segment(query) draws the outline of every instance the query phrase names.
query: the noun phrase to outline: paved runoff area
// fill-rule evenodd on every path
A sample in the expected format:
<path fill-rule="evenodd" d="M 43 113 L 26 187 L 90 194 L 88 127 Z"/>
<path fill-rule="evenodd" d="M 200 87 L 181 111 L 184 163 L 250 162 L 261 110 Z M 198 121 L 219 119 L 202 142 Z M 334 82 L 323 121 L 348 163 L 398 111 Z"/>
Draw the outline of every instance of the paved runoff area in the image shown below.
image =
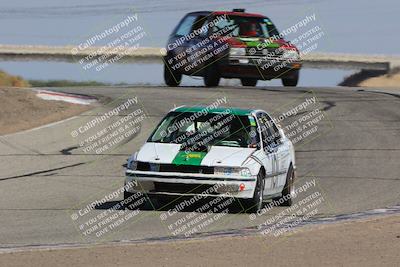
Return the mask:
<path fill-rule="evenodd" d="M 0 137 L 0 245 L 2 249 L 38 246 L 62 246 L 125 241 L 136 242 L 182 238 L 196 238 L 205 235 L 222 235 L 247 229 L 259 232 L 258 236 L 265 241 L 290 234 L 297 226 L 306 224 L 310 220 L 350 214 L 356 214 L 398 205 L 400 188 L 400 97 L 396 93 L 370 89 L 337 87 L 328 88 L 234 87 L 205 88 L 201 87 L 111 87 L 75 88 L 58 89 L 64 92 L 109 97 L 110 102 L 83 113 L 75 118 L 50 126 Z M 180 200 L 163 207 L 153 203 L 140 210 L 125 210 L 120 208 L 124 183 L 124 165 L 129 155 L 138 150 L 161 119 L 170 110 L 178 105 L 202 105 L 264 109 L 277 119 L 295 144 L 297 161 L 297 174 L 296 187 L 298 191 L 293 207 L 267 206 L 258 214 L 245 213 L 240 203 L 229 203 L 223 200 L 216 204 L 226 207 L 230 212 L 222 213 L 195 212 L 205 203 L 187 203 Z"/>

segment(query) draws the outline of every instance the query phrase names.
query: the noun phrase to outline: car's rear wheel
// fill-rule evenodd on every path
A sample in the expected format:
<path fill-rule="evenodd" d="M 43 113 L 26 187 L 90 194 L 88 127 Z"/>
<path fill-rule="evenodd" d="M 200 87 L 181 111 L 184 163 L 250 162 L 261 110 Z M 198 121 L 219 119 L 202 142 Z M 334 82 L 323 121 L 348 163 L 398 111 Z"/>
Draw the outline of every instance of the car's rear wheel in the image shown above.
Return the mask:
<path fill-rule="evenodd" d="M 213 63 L 206 67 L 204 75 L 204 82 L 205 86 L 210 87 L 218 86 L 219 84 L 220 78 L 220 74 L 218 70 L 217 64 Z"/>
<path fill-rule="evenodd" d="M 257 79 L 247 78 L 242 78 L 241 80 L 241 84 L 244 86 L 254 86 L 252 87 L 256 86 L 258 80 Z"/>
<path fill-rule="evenodd" d="M 164 65 L 164 78 L 165 82 L 168 86 L 173 87 L 179 86 L 180 82 L 181 84 L 182 75 L 181 73 L 174 71 L 169 67 L 165 64 Z"/>
<path fill-rule="evenodd" d="M 255 191 L 252 199 L 248 200 L 247 203 L 247 212 L 255 213 L 262 209 L 264 200 L 264 196 L 263 194 L 265 183 L 265 178 L 264 174 L 261 170 L 257 177 L 257 181 Z"/>
<path fill-rule="evenodd" d="M 282 197 L 286 196 L 286 198 L 284 198 L 284 203 L 283 201 L 282 206 L 291 206 L 293 203 L 293 199 L 295 196 L 295 187 L 294 185 L 295 173 L 293 168 L 291 164 L 290 166 L 287 174 L 285 186 L 282 192 Z"/>
<path fill-rule="evenodd" d="M 293 87 L 297 86 L 299 78 L 299 71 L 297 70 L 298 71 L 294 71 L 291 76 L 282 78 L 282 84 L 285 86 Z"/>

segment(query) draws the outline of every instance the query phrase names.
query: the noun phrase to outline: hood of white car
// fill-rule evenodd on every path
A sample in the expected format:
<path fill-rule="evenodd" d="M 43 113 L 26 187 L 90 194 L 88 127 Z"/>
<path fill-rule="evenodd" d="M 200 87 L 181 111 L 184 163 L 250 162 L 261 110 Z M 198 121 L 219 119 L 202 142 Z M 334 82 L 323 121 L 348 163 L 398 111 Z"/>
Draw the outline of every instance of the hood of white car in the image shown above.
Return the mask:
<path fill-rule="evenodd" d="M 137 161 L 145 162 L 158 163 L 172 163 L 174 159 L 178 153 L 180 149 L 181 144 L 161 143 L 145 143 L 141 148 L 138 153 L 137 157 Z"/>
<path fill-rule="evenodd" d="M 213 166 L 225 166 L 240 167 L 256 150 L 255 148 L 230 147 L 223 146 L 212 146 L 209 152 L 205 156 L 200 165 Z"/>
<path fill-rule="evenodd" d="M 171 164 L 182 164 L 204 166 L 222 166 L 239 167 L 257 150 L 254 148 L 231 147 L 223 146 L 212 146 L 208 152 L 190 152 L 180 151 L 181 144 L 159 143 L 145 143 L 139 151 L 136 160 L 144 162 Z"/>

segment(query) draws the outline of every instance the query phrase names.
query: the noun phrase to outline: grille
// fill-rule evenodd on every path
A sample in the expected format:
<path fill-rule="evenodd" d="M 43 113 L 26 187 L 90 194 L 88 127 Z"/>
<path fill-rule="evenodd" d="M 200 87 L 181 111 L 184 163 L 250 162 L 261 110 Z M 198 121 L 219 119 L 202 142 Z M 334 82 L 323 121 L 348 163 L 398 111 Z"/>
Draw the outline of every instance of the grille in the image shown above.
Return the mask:
<path fill-rule="evenodd" d="M 142 171 L 148 171 L 150 170 L 150 166 L 149 163 L 145 162 L 137 162 L 137 170 Z"/>
<path fill-rule="evenodd" d="M 173 172 L 192 173 L 212 174 L 214 174 L 214 169 L 213 167 L 203 166 L 183 165 L 167 164 L 160 164 L 160 172 Z"/>
<path fill-rule="evenodd" d="M 160 168 L 159 167 L 159 172 L 174 172 L 189 173 L 210 174 L 214 174 L 214 169 L 213 167 L 203 166 L 183 165 L 169 164 L 159 164 Z M 137 165 L 137 170 L 142 171 L 149 171 L 150 169 L 150 164 L 146 162 L 138 162 Z"/>
<path fill-rule="evenodd" d="M 251 56 L 258 56 L 262 57 L 267 56 L 267 57 L 276 58 L 280 57 L 283 53 L 282 50 L 274 48 L 270 48 L 258 49 L 255 47 L 251 48 L 246 48 L 246 55 Z"/>
<path fill-rule="evenodd" d="M 171 183 L 167 183 L 155 182 L 154 184 L 154 188 L 153 192 L 164 192 L 168 193 L 189 194 L 200 194 L 208 190 L 207 193 L 213 195 L 217 195 L 218 193 L 211 189 L 214 185 L 197 184 L 193 184 Z"/>

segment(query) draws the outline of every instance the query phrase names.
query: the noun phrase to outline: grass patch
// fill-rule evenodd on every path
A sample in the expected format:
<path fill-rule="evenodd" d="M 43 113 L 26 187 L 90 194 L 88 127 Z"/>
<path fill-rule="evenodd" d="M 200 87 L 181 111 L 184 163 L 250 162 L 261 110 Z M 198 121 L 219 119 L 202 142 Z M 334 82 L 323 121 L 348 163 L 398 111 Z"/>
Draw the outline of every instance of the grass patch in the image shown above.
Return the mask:
<path fill-rule="evenodd" d="M 0 70 L 0 86 L 5 87 L 63 87 L 86 86 L 125 86 L 130 84 L 124 83 L 109 83 L 94 81 L 84 81 L 62 80 L 25 80 L 19 76 L 14 76 Z"/>
<path fill-rule="evenodd" d="M 0 86 L 7 87 L 29 87 L 32 85 L 27 81 L 22 78 L 23 77 L 18 76 L 14 76 L 9 74 L 5 72 L 0 70 Z"/>

